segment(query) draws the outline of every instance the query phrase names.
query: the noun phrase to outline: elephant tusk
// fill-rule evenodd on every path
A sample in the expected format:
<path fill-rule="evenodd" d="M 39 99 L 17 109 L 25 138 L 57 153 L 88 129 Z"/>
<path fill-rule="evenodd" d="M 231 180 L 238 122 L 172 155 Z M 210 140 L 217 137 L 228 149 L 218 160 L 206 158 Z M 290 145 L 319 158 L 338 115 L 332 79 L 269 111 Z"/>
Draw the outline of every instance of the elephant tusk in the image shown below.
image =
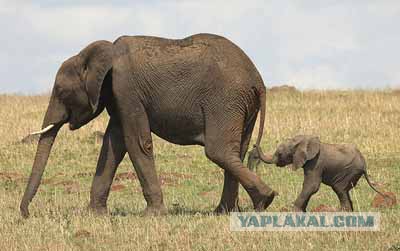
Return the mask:
<path fill-rule="evenodd" d="M 30 135 L 36 135 L 45 133 L 51 130 L 51 129 L 56 125 L 52 124 L 50 125 L 45 128 L 41 130 L 36 132 L 30 133 Z"/>

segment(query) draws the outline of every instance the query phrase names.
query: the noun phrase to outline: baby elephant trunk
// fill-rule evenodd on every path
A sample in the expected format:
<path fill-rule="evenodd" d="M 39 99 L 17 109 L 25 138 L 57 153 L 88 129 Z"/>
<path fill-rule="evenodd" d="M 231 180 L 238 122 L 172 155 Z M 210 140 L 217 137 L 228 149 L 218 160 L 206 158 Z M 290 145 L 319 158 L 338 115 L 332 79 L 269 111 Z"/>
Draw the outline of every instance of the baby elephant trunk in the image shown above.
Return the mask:
<path fill-rule="evenodd" d="M 264 154 L 261 149 L 260 146 L 256 145 L 254 145 L 254 147 L 249 153 L 248 157 L 248 161 L 247 165 L 249 169 L 253 171 L 256 170 L 261 161 L 262 161 L 267 164 L 275 164 L 276 161 L 275 160 L 272 154 Z"/>

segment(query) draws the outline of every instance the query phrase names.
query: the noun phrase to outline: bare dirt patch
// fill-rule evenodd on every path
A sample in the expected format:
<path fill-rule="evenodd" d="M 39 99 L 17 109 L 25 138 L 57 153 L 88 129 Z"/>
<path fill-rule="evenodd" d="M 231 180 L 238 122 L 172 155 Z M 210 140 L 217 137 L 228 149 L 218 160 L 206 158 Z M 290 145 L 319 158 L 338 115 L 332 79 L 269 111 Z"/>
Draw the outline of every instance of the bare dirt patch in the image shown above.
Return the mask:
<path fill-rule="evenodd" d="M 79 178 L 86 177 L 90 177 L 94 175 L 94 173 L 90 172 L 78 172 L 80 173 L 76 173 L 71 176 L 74 178 Z"/>
<path fill-rule="evenodd" d="M 137 179 L 136 175 L 132 172 L 122 172 L 124 173 L 120 173 L 116 174 L 114 180 L 117 181 L 129 180 L 133 180 Z"/>
<path fill-rule="evenodd" d="M 290 207 L 281 207 L 279 210 L 279 212 L 288 212 L 293 211 L 288 208 Z"/>
<path fill-rule="evenodd" d="M 193 176 L 189 174 L 184 174 L 176 172 L 162 172 L 161 174 L 160 172 L 159 178 L 161 185 L 166 186 L 176 186 L 180 184 L 183 180 L 191 179 Z"/>
<path fill-rule="evenodd" d="M 0 179 L 6 179 L 13 180 L 18 179 L 23 177 L 24 176 L 20 173 L 14 172 L 0 172 Z"/>
<path fill-rule="evenodd" d="M 127 188 L 126 187 L 126 186 L 122 184 L 115 184 L 111 186 L 111 191 L 121 191 Z"/>
<path fill-rule="evenodd" d="M 61 181 L 51 184 L 54 186 L 59 186 L 63 187 L 64 191 L 64 192 L 69 193 L 79 193 L 81 191 L 80 186 L 80 184 L 78 182 L 70 180 L 63 180 L 65 181 Z"/>
<path fill-rule="evenodd" d="M 217 191 L 203 191 L 199 193 L 200 196 L 209 198 L 213 198 L 218 197 L 218 195 Z"/>
<path fill-rule="evenodd" d="M 89 231 L 82 229 L 83 230 L 78 230 L 78 231 L 74 233 L 73 237 L 76 238 L 80 239 L 84 238 L 88 238 L 91 237 L 91 233 Z"/>
<path fill-rule="evenodd" d="M 372 207 L 377 208 L 388 208 L 397 205 L 397 201 L 396 196 L 393 192 L 383 192 L 384 196 L 385 195 L 387 196 L 385 197 L 379 194 L 376 194 L 371 204 Z"/>
<path fill-rule="evenodd" d="M 311 212 L 335 212 L 340 211 L 337 208 L 322 204 L 320 204 L 320 205 L 311 210 Z"/>
<path fill-rule="evenodd" d="M 27 177 L 25 177 L 22 173 L 14 172 L 0 172 L 0 180 L 11 181 L 18 183 L 23 183 L 27 181 Z"/>

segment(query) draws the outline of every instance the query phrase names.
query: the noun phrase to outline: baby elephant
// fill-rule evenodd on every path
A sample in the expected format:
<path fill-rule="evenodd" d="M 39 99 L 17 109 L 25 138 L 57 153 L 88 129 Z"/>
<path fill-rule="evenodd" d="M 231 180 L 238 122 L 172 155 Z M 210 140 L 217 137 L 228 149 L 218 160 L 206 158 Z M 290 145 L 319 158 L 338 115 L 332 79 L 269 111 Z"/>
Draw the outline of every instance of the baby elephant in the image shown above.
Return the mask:
<path fill-rule="evenodd" d="M 366 170 L 366 163 L 364 158 L 360 152 L 354 145 L 346 144 L 341 145 L 321 143 L 318 137 L 314 136 L 299 135 L 280 144 L 273 155 L 264 155 L 259 148 L 255 148 L 250 152 L 248 164 L 250 167 L 254 166 L 254 162 L 259 162 L 258 158 L 269 164 L 275 164 L 280 167 L 293 164 L 294 171 L 301 167 L 304 169 L 304 179 L 302 191 L 294 203 L 294 211 L 305 211 L 310 198 L 314 194 L 319 190 L 321 182 L 332 187 L 339 199 L 341 205 L 341 209 L 347 211 L 353 211 L 353 207 L 349 192 L 357 183 L 360 177 L 364 175 L 370 187 L 383 196 L 383 194 L 374 188 L 369 179 Z"/>

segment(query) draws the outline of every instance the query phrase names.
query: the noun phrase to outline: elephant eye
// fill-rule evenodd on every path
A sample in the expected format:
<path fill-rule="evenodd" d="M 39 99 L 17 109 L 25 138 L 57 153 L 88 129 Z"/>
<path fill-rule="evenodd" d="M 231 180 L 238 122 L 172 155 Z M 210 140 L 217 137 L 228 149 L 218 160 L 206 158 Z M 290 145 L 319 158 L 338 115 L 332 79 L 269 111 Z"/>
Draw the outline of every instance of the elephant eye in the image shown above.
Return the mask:
<path fill-rule="evenodd" d="M 80 80 L 80 81 L 84 82 L 86 80 L 86 76 L 87 74 L 88 68 L 87 64 L 82 64 L 84 65 L 78 66 L 75 67 L 75 71 Z"/>
<path fill-rule="evenodd" d="M 57 96 L 61 98 L 61 99 L 65 97 L 65 90 L 59 87 L 58 88 L 57 86 L 56 91 Z"/>
<path fill-rule="evenodd" d="M 61 89 L 58 94 L 59 94 L 59 96 L 62 100 L 66 99 L 69 95 L 69 94 L 66 90 L 62 89 Z"/>
<path fill-rule="evenodd" d="M 88 68 L 88 64 L 84 64 L 83 69 L 83 73 L 86 74 L 88 70 L 89 66 Z"/>

